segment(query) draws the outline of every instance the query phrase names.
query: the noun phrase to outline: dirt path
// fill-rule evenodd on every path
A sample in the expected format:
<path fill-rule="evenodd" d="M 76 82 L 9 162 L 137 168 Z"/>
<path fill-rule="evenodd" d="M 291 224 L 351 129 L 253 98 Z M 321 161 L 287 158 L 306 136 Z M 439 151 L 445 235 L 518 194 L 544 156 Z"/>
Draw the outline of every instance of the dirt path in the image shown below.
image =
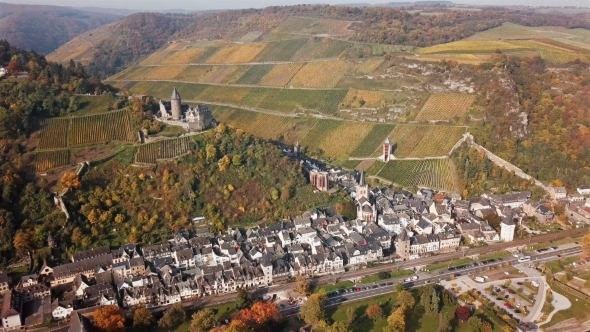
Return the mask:
<path fill-rule="evenodd" d="M 258 62 L 236 63 L 196 63 L 174 64 L 150 64 L 138 65 L 138 67 L 151 67 L 174 66 L 232 66 L 245 65 L 274 65 L 279 64 L 302 63 L 308 63 L 323 62 L 341 60 L 337 57 L 333 57 L 329 58 L 317 59 L 309 60 L 305 60 L 283 61 L 268 61 Z"/>
<path fill-rule="evenodd" d="M 439 321 L 438 325 L 437 332 L 440 332 L 442 325 L 442 317 L 443 319 L 442 313 L 439 313 L 438 315 Z"/>

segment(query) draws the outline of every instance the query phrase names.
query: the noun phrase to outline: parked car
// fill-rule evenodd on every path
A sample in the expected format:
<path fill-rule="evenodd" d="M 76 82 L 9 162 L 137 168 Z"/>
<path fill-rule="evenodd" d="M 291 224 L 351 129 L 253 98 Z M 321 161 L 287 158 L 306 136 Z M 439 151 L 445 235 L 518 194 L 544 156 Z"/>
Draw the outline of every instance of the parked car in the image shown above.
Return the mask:
<path fill-rule="evenodd" d="M 509 297 L 509 295 L 505 295 L 504 298 L 506 301 Z"/>
<path fill-rule="evenodd" d="M 413 275 L 411 279 L 414 280 L 418 280 L 418 276 L 416 275 L 414 275 L 414 277 Z"/>
<path fill-rule="evenodd" d="M 508 303 L 504 303 L 504 307 L 509 307 L 512 306 Z"/>

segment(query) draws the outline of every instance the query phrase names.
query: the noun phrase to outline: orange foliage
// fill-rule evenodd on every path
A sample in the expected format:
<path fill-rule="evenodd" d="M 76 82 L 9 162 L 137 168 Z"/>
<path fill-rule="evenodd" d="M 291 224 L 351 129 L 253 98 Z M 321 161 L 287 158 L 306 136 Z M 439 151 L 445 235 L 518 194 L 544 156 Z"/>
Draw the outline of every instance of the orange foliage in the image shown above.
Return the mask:
<path fill-rule="evenodd" d="M 281 314 L 276 305 L 272 303 L 268 302 L 256 302 L 251 308 L 247 308 L 242 310 L 237 313 L 234 319 L 244 322 L 249 325 L 260 325 L 273 320 L 275 321 L 281 319 Z"/>
<path fill-rule="evenodd" d="M 122 310 L 116 305 L 109 305 L 96 310 L 94 313 L 94 324 L 96 328 L 100 331 L 108 332 L 112 332 L 123 331 L 124 327 L 125 319 Z"/>
<path fill-rule="evenodd" d="M 82 185 L 76 173 L 74 172 L 67 172 L 62 176 L 61 181 L 62 186 L 66 187 L 67 188 L 78 188 Z"/>

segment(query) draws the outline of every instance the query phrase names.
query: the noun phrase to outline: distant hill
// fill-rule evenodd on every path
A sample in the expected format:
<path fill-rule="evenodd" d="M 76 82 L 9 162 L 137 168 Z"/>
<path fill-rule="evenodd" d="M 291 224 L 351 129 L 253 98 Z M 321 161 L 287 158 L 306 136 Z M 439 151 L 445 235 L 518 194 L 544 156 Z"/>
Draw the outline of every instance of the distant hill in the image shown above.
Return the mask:
<path fill-rule="evenodd" d="M 192 13 L 199 12 L 199 10 L 172 9 L 158 10 L 151 10 L 153 11 L 138 9 L 116 8 L 89 7 L 70 7 L 76 9 L 90 12 L 105 13 L 122 16 L 126 16 L 141 12 L 169 13 L 173 13 L 188 14 Z"/>
<path fill-rule="evenodd" d="M 115 21 L 121 17 L 112 14 L 91 12 L 65 7 L 33 5 L 21 5 L 0 3 L 0 39 L 6 39 L 12 44 L 19 48 L 30 50 L 46 55 L 74 37 L 84 32 Z"/>

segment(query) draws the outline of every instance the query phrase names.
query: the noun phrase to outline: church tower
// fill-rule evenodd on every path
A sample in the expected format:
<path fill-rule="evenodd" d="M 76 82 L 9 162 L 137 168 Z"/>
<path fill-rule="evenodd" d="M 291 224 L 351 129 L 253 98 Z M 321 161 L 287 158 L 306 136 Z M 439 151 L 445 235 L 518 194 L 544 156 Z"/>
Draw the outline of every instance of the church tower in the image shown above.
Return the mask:
<path fill-rule="evenodd" d="M 359 182 L 357 186 L 356 187 L 356 195 L 355 200 L 360 201 L 362 197 L 363 197 L 368 200 L 369 199 L 368 190 L 368 186 L 366 183 L 364 170 L 362 170 L 360 176 Z"/>
<path fill-rule="evenodd" d="M 297 141 L 294 147 L 293 151 L 296 156 L 299 156 L 301 152 L 301 147 L 299 141 Z"/>
<path fill-rule="evenodd" d="M 171 107 L 172 119 L 175 120 L 180 120 L 181 118 L 181 98 L 176 88 L 174 88 L 171 98 Z"/>
<path fill-rule="evenodd" d="M 391 143 L 389 139 L 389 137 L 387 137 L 383 144 L 383 160 L 384 162 L 388 162 L 390 160 L 391 154 Z"/>

